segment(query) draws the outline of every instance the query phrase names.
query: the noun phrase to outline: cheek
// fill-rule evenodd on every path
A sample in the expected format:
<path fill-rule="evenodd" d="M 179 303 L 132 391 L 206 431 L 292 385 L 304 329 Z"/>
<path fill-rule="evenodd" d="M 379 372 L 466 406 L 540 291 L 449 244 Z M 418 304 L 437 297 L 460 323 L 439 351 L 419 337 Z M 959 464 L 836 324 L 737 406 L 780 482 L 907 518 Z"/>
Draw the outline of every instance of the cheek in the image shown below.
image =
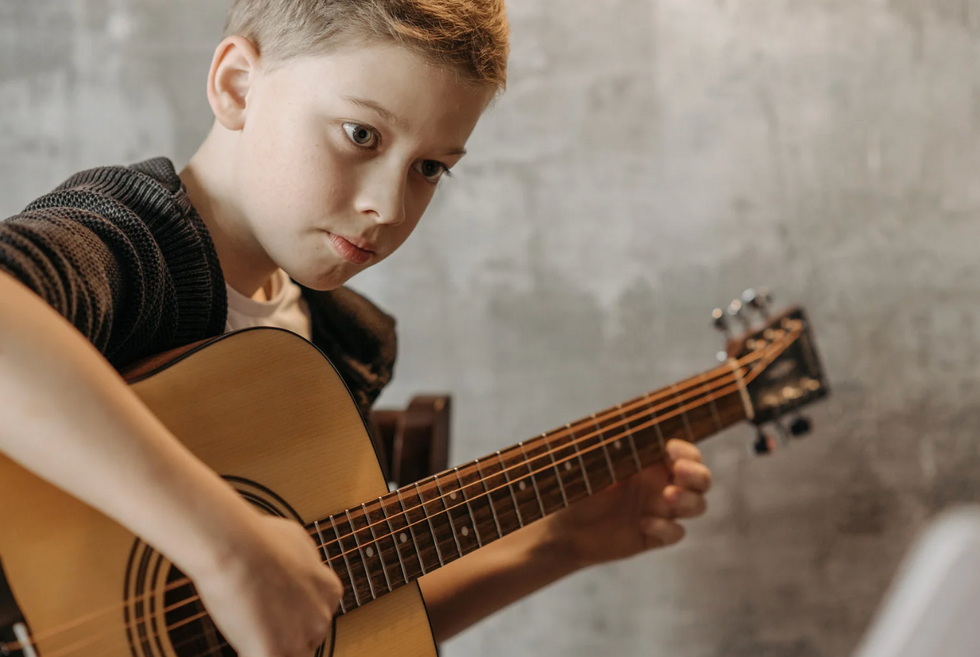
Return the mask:
<path fill-rule="evenodd" d="M 322 227 L 326 219 L 342 209 L 352 186 L 350 170 L 343 163 L 321 128 L 298 120 L 289 120 L 287 116 L 283 121 L 267 122 L 247 137 L 248 141 L 242 154 L 242 166 L 249 168 L 242 180 L 242 197 L 248 199 L 247 214 L 260 213 L 267 218 L 273 215 L 277 224 L 318 225 Z"/>

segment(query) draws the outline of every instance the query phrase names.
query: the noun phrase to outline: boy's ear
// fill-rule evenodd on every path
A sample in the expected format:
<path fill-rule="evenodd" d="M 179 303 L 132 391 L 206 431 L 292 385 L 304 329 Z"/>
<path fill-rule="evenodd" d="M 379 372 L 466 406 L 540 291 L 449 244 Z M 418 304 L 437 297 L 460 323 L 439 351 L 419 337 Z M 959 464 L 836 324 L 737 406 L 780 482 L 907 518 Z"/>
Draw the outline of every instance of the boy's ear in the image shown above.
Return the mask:
<path fill-rule="evenodd" d="M 210 105 L 218 122 L 228 130 L 237 131 L 243 128 L 247 111 L 247 98 L 249 89 L 260 63 L 259 53 L 249 40 L 240 36 L 230 36 L 223 40 L 216 49 L 209 72 L 207 93 Z"/>

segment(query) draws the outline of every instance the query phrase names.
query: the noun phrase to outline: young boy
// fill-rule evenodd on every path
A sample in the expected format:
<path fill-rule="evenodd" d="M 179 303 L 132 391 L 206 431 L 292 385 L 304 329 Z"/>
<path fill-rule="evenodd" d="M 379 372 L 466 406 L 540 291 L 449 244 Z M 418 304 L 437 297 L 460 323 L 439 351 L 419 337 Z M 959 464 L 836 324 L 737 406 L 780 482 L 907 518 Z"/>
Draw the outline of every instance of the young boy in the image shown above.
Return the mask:
<path fill-rule="evenodd" d="M 112 517 L 163 552 L 194 580 L 208 609 L 232 646 L 253 656 L 306 654 L 325 637 L 342 590 L 338 578 L 324 566 L 306 532 L 298 524 L 260 515 L 162 426 L 115 372 L 139 358 L 250 325 L 286 327 L 312 339 L 336 364 L 365 409 L 389 377 L 394 351 L 392 321 L 342 285 L 356 273 L 385 259 L 410 236 L 442 179 L 463 156 L 465 143 L 488 104 L 505 85 L 508 29 L 502 0 L 236 0 L 231 8 L 226 38 L 216 47 L 206 89 L 216 119 L 210 134 L 179 176 L 167 159 L 82 172 L 0 225 L 0 396 L 5 402 L 0 421 L 0 450 L 35 473 Z M 703 514 L 710 475 L 694 446 L 674 440 L 668 446 L 672 467 L 653 468 L 420 579 L 437 640 L 443 640 L 506 605 L 578 569 L 678 542 L 684 531 L 674 520 Z"/>

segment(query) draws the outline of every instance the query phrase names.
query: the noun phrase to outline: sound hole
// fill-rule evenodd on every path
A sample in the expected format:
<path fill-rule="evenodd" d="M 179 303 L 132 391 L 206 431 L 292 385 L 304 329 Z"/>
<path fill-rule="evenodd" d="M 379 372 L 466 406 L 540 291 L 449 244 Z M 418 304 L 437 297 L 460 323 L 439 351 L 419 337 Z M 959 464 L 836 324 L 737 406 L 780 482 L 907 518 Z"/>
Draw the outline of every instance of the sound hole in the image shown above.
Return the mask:
<path fill-rule="evenodd" d="M 179 657 L 236 657 L 237 653 L 230 647 L 209 616 L 194 587 L 180 571 L 149 546 L 137 539 L 134 544 L 127 566 L 123 616 L 133 657 L 163 657 L 174 653 Z M 278 495 L 257 483 L 242 478 L 225 477 L 245 499 L 266 513 L 303 522 L 299 515 Z M 325 645 L 321 645 L 314 657 L 333 654 L 333 632 Z M 159 607 L 158 593 L 163 589 L 162 610 Z M 164 644 L 169 641 L 172 652 L 165 650 Z"/>
<path fill-rule="evenodd" d="M 207 613 L 192 583 L 173 584 L 186 578 L 178 569 L 171 567 L 166 580 L 167 590 L 164 597 L 165 619 L 168 635 L 175 653 L 181 657 L 207 656 L 222 657 L 235 657 L 237 653 L 230 647 Z"/>

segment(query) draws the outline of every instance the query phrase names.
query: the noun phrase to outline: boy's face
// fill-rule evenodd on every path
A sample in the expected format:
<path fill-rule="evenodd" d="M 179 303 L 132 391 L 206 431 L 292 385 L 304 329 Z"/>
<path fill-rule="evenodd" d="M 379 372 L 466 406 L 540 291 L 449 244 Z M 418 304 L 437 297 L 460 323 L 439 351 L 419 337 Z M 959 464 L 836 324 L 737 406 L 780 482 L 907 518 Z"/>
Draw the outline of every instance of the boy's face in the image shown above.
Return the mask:
<path fill-rule="evenodd" d="M 401 47 L 381 45 L 294 60 L 274 69 L 253 71 L 248 87 L 244 125 L 238 137 L 236 172 L 237 205 L 255 241 L 275 264 L 305 286 L 322 290 L 336 288 L 360 271 L 386 258 L 407 239 L 428 205 L 444 172 L 458 163 L 467 140 L 494 92 L 491 88 L 479 89 L 457 81 L 455 73 L 431 66 Z"/>

